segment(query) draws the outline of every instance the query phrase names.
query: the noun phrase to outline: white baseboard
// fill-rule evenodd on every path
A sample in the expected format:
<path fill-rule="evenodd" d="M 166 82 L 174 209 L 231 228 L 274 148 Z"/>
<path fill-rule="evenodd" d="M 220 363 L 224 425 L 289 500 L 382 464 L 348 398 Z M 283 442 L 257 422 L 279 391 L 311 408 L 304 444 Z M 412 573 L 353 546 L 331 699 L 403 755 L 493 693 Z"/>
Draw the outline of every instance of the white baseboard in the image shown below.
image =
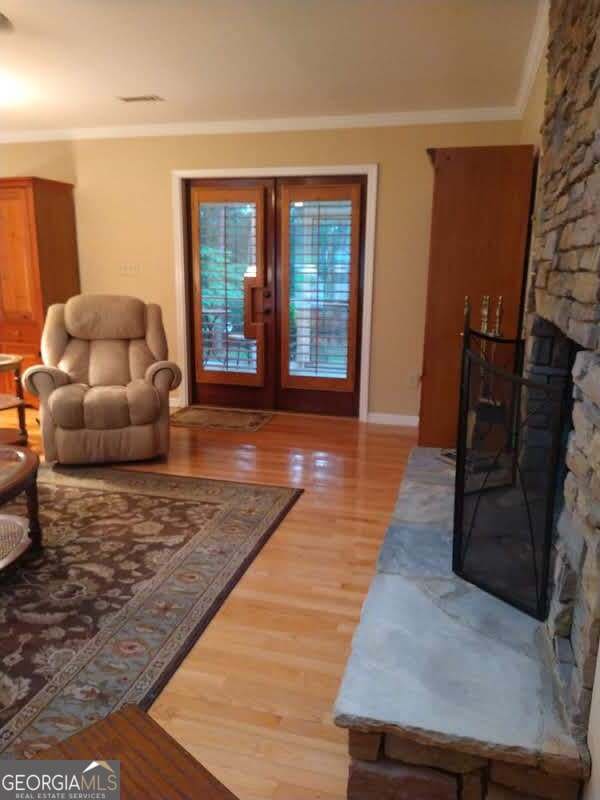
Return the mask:
<path fill-rule="evenodd" d="M 408 427 L 417 427 L 419 423 L 419 419 L 418 415 L 408 415 L 387 413 L 369 412 L 367 419 L 369 423 L 388 425 L 392 425 Z"/>
<path fill-rule="evenodd" d="M 169 407 L 172 409 L 176 409 L 181 408 L 185 405 L 180 397 L 176 396 L 170 396 L 169 399 Z"/>

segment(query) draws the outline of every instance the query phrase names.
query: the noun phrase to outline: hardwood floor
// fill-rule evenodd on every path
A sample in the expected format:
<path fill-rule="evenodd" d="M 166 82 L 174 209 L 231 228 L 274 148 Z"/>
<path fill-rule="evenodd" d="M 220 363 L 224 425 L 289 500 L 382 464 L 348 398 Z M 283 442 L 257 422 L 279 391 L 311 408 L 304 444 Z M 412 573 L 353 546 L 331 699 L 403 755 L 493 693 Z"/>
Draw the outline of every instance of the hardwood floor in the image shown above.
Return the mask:
<path fill-rule="evenodd" d="M 394 504 L 408 454 L 416 439 L 415 430 L 363 424 L 350 420 L 278 413 L 262 431 L 248 434 L 173 428 L 171 453 L 167 463 L 138 465 L 134 468 L 223 479 L 301 487 L 306 490 L 239 583 L 152 708 L 149 714 L 242 800 L 344 800 L 347 766 L 346 733 L 333 726 L 331 713 L 353 633 L 374 568 L 374 562 Z M 40 448 L 32 411 L 28 417 L 33 448 Z M 1 425 L 12 424 L 7 414 L 1 414 Z"/>

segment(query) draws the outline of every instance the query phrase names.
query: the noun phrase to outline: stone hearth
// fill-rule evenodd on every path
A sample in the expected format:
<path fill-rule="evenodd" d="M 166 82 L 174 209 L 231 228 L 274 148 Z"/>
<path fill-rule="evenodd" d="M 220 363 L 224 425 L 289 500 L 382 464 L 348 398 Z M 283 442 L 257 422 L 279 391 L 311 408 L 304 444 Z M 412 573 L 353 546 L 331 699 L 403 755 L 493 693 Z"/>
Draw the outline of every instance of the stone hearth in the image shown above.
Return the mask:
<path fill-rule="evenodd" d="M 544 625 L 454 575 L 451 568 L 454 472 L 435 450 L 417 448 L 411 455 L 396 508 L 379 556 L 377 572 L 365 603 L 335 709 L 335 723 L 349 729 L 349 744 L 352 760 L 348 788 L 348 800 L 405 798 L 412 800 L 479 800 L 493 797 L 494 786 L 552 800 L 577 800 L 580 786 L 590 771 L 586 751 L 576 740 L 565 721 L 547 647 Z"/>

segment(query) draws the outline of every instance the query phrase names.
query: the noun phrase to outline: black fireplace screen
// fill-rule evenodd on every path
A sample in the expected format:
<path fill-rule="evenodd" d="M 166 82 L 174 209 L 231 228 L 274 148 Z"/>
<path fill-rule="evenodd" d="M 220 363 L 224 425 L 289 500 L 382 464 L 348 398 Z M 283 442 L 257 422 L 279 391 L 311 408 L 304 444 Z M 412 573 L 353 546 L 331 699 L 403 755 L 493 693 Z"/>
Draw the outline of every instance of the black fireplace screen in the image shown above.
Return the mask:
<path fill-rule="evenodd" d="M 545 619 L 547 613 L 549 564 L 552 539 L 554 504 L 564 388 L 522 377 L 523 343 L 467 330 L 464 337 L 457 458 L 454 530 L 453 569 L 457 574 L 536 618 Z"/>

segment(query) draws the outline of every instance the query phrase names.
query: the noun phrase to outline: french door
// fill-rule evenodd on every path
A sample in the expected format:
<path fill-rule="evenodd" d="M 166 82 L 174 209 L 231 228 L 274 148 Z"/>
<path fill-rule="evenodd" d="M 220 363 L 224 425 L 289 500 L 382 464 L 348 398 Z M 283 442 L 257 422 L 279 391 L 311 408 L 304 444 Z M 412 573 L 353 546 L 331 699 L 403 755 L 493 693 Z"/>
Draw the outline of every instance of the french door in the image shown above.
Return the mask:
<path fill-rule="evenodd" d="M 352 416 L 358 414 L 361 299 L 362 295 L 362 236 L 364 212 L 364 181 L 358 177 L 190 181 L 188 188 L 189 259 L 192 320 L 192 366 L 194 402 L 227 406 L 281 409 Z"/>

